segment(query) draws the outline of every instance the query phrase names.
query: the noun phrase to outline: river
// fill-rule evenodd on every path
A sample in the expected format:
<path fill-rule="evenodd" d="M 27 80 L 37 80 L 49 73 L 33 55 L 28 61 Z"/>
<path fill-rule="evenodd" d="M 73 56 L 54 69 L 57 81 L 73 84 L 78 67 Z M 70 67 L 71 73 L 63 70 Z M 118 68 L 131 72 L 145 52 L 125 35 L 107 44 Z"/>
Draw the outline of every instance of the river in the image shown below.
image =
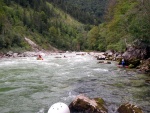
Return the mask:
<path fill-rule="evenodd" d="M 90 55 L 76 55 L 76 53 L 69 53 L 65 54 L 66 58 L 64 54 L 58 55 L 54 54 L 44 56 L 44 60 L 36 60 L 36 57 L 12 58 L 6 58 L 0 59 L 0 113 L 47 113 L 49 107 L 53 104 L 60 101 L 65 103 L 69 105 L 72 100 L 79 94 L 84 94 L 92 98 L 96 97 L 100 97 L 104 99 L 108 107 L 110 113 L 112 113 L 112 109 L 117 109 L 120 104 L 124 103 L 129 102 L 138 106 L 142 108 L 145 113 L 150 112 L 150 86 L 147 84 L 145 84 L 145 80 L 149 78 L 143 74 L 138 74 L 132 70 L 117 68 L 116 63 L 112 61 L 112 64 L 98 64 L 96 59 Z M 56 58 L 54 57 L 64 57 L 63 58 Z"/>

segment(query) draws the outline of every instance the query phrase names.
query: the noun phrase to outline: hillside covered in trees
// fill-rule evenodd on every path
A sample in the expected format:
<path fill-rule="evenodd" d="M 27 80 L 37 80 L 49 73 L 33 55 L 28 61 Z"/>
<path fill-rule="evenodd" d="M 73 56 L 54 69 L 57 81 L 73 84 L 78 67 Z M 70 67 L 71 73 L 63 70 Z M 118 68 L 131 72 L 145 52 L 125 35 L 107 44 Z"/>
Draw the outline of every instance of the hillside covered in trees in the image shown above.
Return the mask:
<path fill-rule="evenodd" d="M 103 23 L 103 16 L 105 12 L 106 7 L 108 2 L 108 0 L 47 0 L 50 2 L 54 5 L 62 9 L 67 13 L 68 13 L 72 16 L 77 20 L 80 22 L 85 23 L 83 24 L 88 24 L 97 25 L 101 23 L 102 21 Z"/>
<path fill-rule="evenodd" d="M 0 7 L 0 50 L 5 52 L 5 51 L 9 50 L 16 51 L 24 51 L 29 50 L 31 49 L 29 45 L 25 42 L 24 37 L 27 37 L 41 46 L 41 48 L 49 50 L 51 46 L 64 50 L 77 50 L 81 47 L 79 47 L 80 39 L 82 39 L 83 25 L 61 10 L 57 8 L 56 8 L 51 4 L 50 3 L 45 1 L 45 0 L 11 0 L 0 0 L 0 3 L 2 7 Z"/>
<path fill-rule="evenodd" d="M 74 51 L 84 50 L 82 51 L 88 50 L 105 51 L 109 49 L 120 51 L 124 51 L 126 47 L 125 44 L 125 40 L 130 44 L 136 39 L 140 40 L 150 46 L 150 13 L 150 0 L 75 0 L 31 0 L 0 0 L 0 5 L 3 7 L 0 7 L 0 51 L 4 52 L 9 50 L 16 51 L 25 51 L 31 49 L 29 45 L 25 42 L 24 37 L 27 37 L 38 44 L 41 48 L 49 50 L 51 49 L 51 45 L 61 50 L 76 50 Z"/>
<path fill-rule="evenodd" d="M 108 50 L 125 51 L 126 48 L 125 41 L 129 44 L 136 40 L 139 40 L 146 44 L 148 47 L 150 44 L 150 12 L 150 1 L 148 0 L 109 0 L 109 3 L 107 4 L 107 8 L 105 12 L 105 22 L 102 23 L 97 26 L 95 26 L 89 31 L 87 36 L 88 38 L 88 42 L 90 49 L 98 50 L 103 51 Z"/>

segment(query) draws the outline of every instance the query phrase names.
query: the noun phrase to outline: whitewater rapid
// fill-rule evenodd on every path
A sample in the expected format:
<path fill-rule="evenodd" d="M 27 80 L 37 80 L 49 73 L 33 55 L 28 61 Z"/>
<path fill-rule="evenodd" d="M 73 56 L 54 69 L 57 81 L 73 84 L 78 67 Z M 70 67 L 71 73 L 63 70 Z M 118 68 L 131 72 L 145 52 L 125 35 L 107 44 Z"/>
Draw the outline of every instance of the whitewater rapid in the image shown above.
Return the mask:
<path fill-rule="evenodd" d="M 144 83 L 144 80 L 147 79 L 147 76 L 138 74 L 136 72 L 124 69 L 117 68 L 116 62 L 112 62 L 112 64 L 99 64 L 97 60 L 91 55 L 87 54 L 83 55 L 78 53 L 62 53 L 53 53 L 48 55 L 43 56 L 44 60 L 36 60 L 36 57 L 12 58 L 6 58 L 0 59 L 0 109 L 1 113 L 8 113 L 12 112 L 19 113 L 47 113 L 48 108 L 54 103 L 61 101 L 69 105 L 72 100 L 79 94 L 84 94 L 92 98 L 97 97 L 102 97 L 105 101 L 107 103 L 108 107 L 112 106 L 112 109 L 116 109 L 121 103 L 130 102 L 139 106 L 143 108 L 145 113 L 148 113 L 150 110 L 149 105 L 150 107 L 150 91 L 149 86 Z"/>

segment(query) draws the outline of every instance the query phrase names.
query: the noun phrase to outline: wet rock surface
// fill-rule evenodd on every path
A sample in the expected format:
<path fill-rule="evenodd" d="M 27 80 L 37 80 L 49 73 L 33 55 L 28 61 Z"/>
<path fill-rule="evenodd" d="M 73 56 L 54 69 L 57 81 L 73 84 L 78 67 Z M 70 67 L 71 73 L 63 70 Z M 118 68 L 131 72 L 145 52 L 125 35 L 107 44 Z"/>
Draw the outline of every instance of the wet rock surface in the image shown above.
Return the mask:
<path fill-rule="evenodd" d="M 75 99 L 69 106 L 71 113 L 107 113 L 107 109 L 104 107 L 104 100 L 100 98 L 91 99 L 83 95 L 78 95 Z"/>
<path fill-rule="evenodd" d="M 142 63 L 139 67 L 139 69 L 141 72 L 150 73 L 150 58 L 146 60 L 142 62 Z"/>
<path fill-rule="evenodd" d="M 101 98 L 97 98 L 91 99 L 87 97 L 84 95 L 81 94 L 77 96 L 69 106 L 69 108 L 71 112 L 72 113 L 143 113 L 142 109 L 139 107 L 135 105 L 128 103 L 123 104 L 118 108 L 112 104 L 106 107 L 104 100 Z"/>
<path fill-rule="evenodd" d="M 144 112 L 140 109 L 142 108 L 140 108 L 135 105 L 129 104 L 131 103 L 127 103 L 122 105 L 118 108 L 118 112 L 121 113 L 142 113 Z"/>

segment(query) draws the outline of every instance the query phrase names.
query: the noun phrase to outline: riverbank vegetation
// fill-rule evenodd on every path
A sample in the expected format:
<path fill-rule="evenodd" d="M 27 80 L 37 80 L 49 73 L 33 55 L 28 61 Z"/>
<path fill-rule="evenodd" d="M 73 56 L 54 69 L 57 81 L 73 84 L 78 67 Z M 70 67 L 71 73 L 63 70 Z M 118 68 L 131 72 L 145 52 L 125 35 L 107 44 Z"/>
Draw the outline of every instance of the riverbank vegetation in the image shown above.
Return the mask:
<path fill-rule="evenodd" d="M 93 43 L 96 45 L 92 45 L 92 42 L 91 45 L 91 49 L 95 49 L 102 51 L 108 50 L 125 51 L 126 47 L 126 45 L 125 41 L 130 44 L 135 40 L 140 40 L 148 45 L 150 44 L 150 23 L 150 18 L 149 14 L 150 8 L 150 1 L 148 0 L 141 1 L 135 0 L 110 0 L 108 6 L 107 11 L 105 15 L 105 22 L 96 27 L 93 27 L 89 33 L 93 31 L 96 31 L 94 32 L 98 35 L 91 36 L 91 34 L 88 38 L 91 40 L 95 40 L 94 39 L 99 43 Z M 100 30 L 98 32 L 95 30 L 94 29 Z"/>
<path fill-rule="evenodd" d="M 28 43 L 24 39 L 24 37 L 28 37 L 42 48 L 46 50 L 51 50 L 51 45 L 61 50 L 83 51 L 88 50 L 100 51 L 113 50 L 122 52 L 125 51 L 127 44 L 131 44 L 135 40 L 140 40 L 146 44 L 146 45 L 150 45 L 150 31 L 150 18 L 149 14 L 150 10 L 150 0 L 105 0 L 107 1 L 99 0 L 94 0 L 96 1 L 88 0 L 75 1 L 73 0 L 12 0 L 0 0 L 1 7 L 0 8 L 0 51 L 10 51 L 8 50 L 17 51 L 21 51 L 32 50 Z"/>

